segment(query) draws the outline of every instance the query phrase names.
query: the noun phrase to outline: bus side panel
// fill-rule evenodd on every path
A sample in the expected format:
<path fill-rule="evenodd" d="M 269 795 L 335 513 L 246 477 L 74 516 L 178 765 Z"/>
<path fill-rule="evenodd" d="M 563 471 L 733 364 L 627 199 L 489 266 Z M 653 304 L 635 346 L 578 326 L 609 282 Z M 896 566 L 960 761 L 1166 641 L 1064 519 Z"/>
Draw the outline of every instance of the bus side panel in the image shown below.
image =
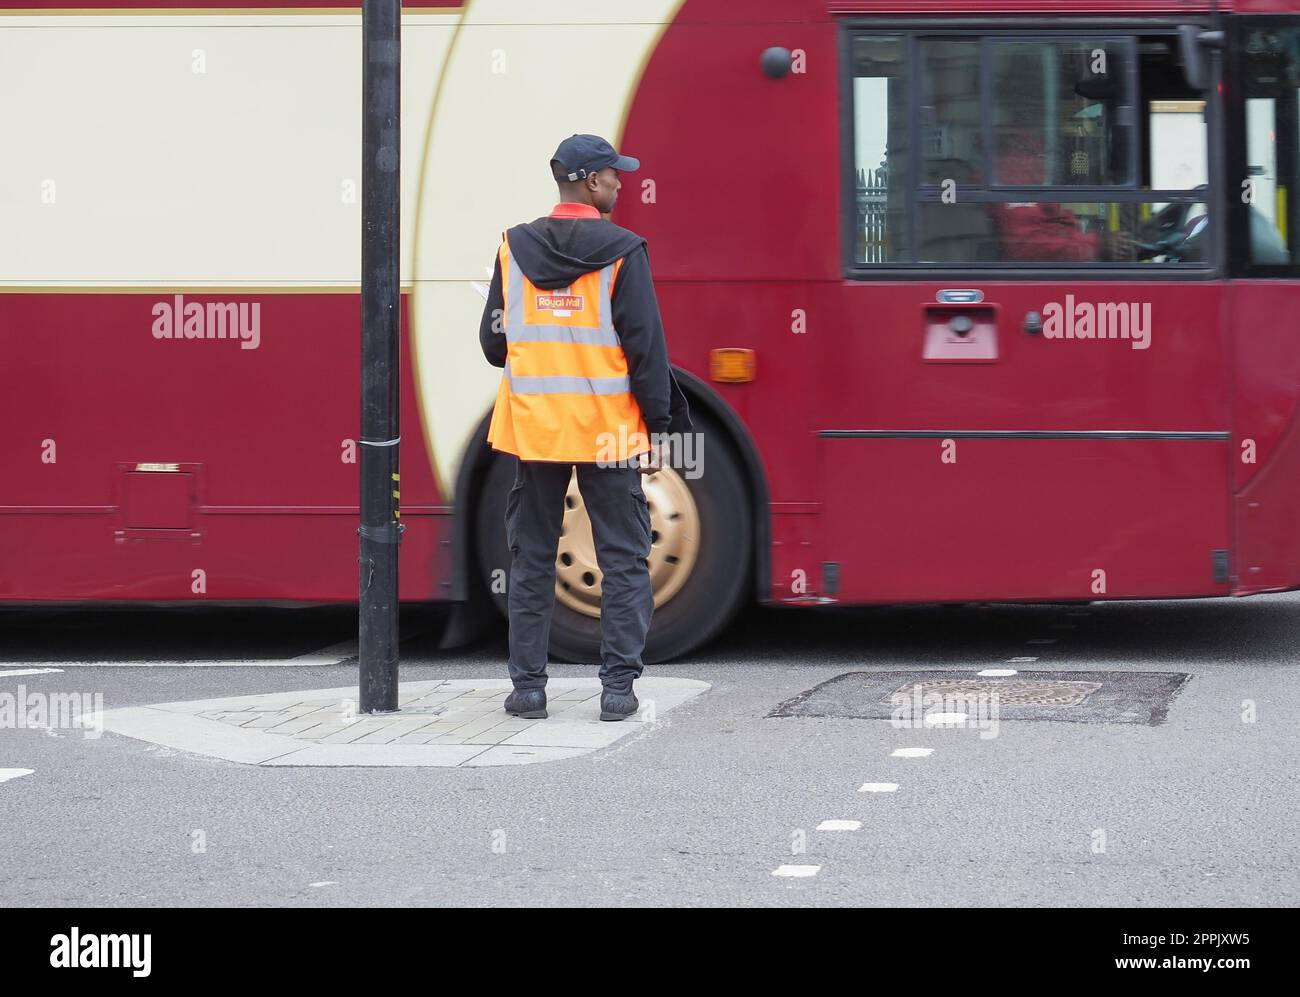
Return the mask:
<path fill-rule="evenodd" d="M 824 558 L 840 565 L 842 601 L 1137 597 L 1227 595 L 1230 590 L 1220 564 L 1230 545 L 1228 454 L 1229 382 L 1219 321 L 1222 289 L 1207 283 L 1159 284 L 1073 283 L 1063 278 L 1054 283 L 964 282 L 984 293 L 983 311 L 996 334 L 997 356 L 982 363 L 925 361 L 926 328 L 941 285 L 881 282 L 846 285 L 843 333 L 819 376 L 825 435 L 821 440 Z M 1149 303 L 1148 350 L 1119 339 L 1064 339 L 1026 333 L 1023 318 L 1078 291 L 1090 301 Z M 1093 572 L 1105 572 L 1104 586 L 1093 590 Z"/>
<path fill-rule="evenodd" d="M 0 448 L 5 473 L 0 488 L 0 599 L 8 601 L 80 600 L 347 601 L 357 598 L 357 570 L 359 299 L 357 294 L 173 292 L 169 289 L 136 293 L 0 293 L 0 327 L 6 361 L 1 386 L 10 420 Z M 404 440 L 401 489 L 408 529 L 403 546 L 402 599 L 437 598 L 447 576 L 445 525 L 423 438 L 407 349 L 402 364 Z M 212 338 L 211 304 L 245 306 L 241 335 Z M 184 338 L 187 321 L 192 334 L 203 324 L 204 338 Z"/>
<path fill-rule="evenodd" d="M 1214 585 L 1211 550 L 1228 548 L 1228 501 L 1221 482 L 1226 441 L 969 439 L 835 439 L 823 441 L 825 494 L 854 496 L 854 500 L 824 504 L 825 558 L 841 564 L 839 598 L 848 602 L 1006 600 L 1085 600 L 1229 594 L 1226 585 Z"/>
<path fill-rule="evenodd" d="M 824 390 L 816 379 L 820 355 L 836 350 L 840 271 L 838 144 L 839 83 L 836 27 L 818 0 L 765 0 L 745 5 L 716 0 L 687 0 L 654 51 L 631 106 L 621 145 L 641 159 L 643 172 L 626 177 L 614 220 L 647 238 L 672 361 L 704 379 L 741 420 L 758 450 L 771 506 L 754 514 L 770 516 L 770 598 L 799 600 L 816 595 L 820 582 L 816 429 Z M 755 351 L 755 378 L 748 383 L 710 381 L 710 349 L 741 348 Z M 779 80 L 763 74 L 760 53 L 777 44 L 798 54 L 799 64 Z M 637 185 L 653 179 L 655 197 L 637 196 Z M 701 149 L 716 149 L 708 165 L 702 170 Z"/>
<path fill-rule="evenodd" d="M 788 23 L 741 23 L 755 15 L 750 6 L 709 0 L 690 0 L 656 48 L 630 110 L 621 144 L 641 158 L 642 172 L 626 177 L 613 220 L 647 238 L 656 282 L 682 281 L 713 285 L 709 292 L 739 300 L 749 289 L 737 283 L 839 280 L 838 79 L 835 25 L 803 5 L 807 19 L 796 19 L 797 6 L 787 3 Z M 777 44 L 800 52 L 801 66 L 780 80 L 766 77 L 759 66 L 761 52 Z M 734 315 L 717 332 L 722 340 L 743 327 Z M 792 316 L 782 316 L 789 331 Z"/>
<path fill-rule="evenodd" d="M 809 594 L 809 590 L 791 592 L 792 579 L 798 577 L 810 584 L 817 574 L 812 548 L 818 492 L 815 438 L 808 425 L 820 391 L 815 378 L 818 349 L 824 349 L 834 327 L 823 285 L 805 281 L 715 283 L 657 279 L 656 288 L 666 330 L 671 330 L 673 363 L 702 378 L 739 419 L 757 449 L 769 495 L 769 510 L 754 509 L 756 515 L 771 515 L 771 587 L 764 593 L 774 599 Z M 755 365 L 753 381 L 730 383 L 709 382 L 711 348 L 742 348 L 754 351 Z M 707 447 L 701 457 L 706 474 L 710 458 Z"/>

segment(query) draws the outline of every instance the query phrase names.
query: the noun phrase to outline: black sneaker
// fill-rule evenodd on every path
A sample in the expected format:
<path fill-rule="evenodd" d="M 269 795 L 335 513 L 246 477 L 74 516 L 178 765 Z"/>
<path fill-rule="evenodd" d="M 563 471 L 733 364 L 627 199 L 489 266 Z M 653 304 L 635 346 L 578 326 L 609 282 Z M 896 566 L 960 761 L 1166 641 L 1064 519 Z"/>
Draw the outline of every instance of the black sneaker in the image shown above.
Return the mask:
<path fill-rule="evenodd" d="M 524 719 L 544 719 L 548 716 L 546 708 L 546 693 L 544 689 L 513 690 L 506 698 L 504 704 L 505 711 Z"/>
<path fill-rule="evenodd" d="M 623 693 L 606 690 L 602 692 L 600 704 L 601 708 L 600 721 L 621 721 L 631 716 L 635 716 L 639 708 L 639 703 L 634 693 L 630 691 Z"/>

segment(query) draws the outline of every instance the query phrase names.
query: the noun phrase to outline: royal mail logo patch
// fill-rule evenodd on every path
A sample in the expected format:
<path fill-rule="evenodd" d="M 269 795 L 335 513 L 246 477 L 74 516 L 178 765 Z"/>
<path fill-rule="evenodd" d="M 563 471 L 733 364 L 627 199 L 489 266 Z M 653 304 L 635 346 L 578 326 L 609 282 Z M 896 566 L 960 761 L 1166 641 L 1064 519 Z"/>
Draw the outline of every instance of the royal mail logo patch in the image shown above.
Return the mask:
<path fill-rule="evenodd" d="M 581 311 L 584 306 L 584 299 L 582 295 L 538 294 L 534 297 L 536 310 L 567 311 Z"/>

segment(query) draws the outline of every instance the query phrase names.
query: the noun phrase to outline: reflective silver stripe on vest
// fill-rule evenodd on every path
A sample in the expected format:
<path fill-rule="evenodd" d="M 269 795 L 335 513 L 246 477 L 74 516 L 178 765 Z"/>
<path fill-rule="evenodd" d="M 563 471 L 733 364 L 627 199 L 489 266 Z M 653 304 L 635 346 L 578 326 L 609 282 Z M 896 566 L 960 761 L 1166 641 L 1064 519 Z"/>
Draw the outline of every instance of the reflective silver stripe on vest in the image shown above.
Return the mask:
<path fill-rule="evenodd" d="M 586 345 L 615 346 L 621 345 L 616 333 L 612 330 L 607 331 L 599 328 L 565 326 L 549 324 L 521 325 L 517 327 L 510 327 L 507 332 L 508 342 L 562 342 Z"/>
<path fill-rule="evenodd" d="M 574 376 L 512 376 L 508 361 L 504 369 L 504 375 L 513 394 L 573 394 L 606 395 L 630 392 L 630 376 L 593 378 Z"/>
<path fill-rule="evenodd" d="M 524 324 L 524 278 L 506 243 L 507 276 L 505 289 L 506 319 L 505 333 L 508 342 L 562 342 L 586 345 L 617 346 L 622 345 L 613 325 L 610 297 L 614 268 L 614 263 L 600 269 L 600 287 L 597 305 L 598 326 L 594 328 L 545 323 Z M 559 295 L 567 293 L 568 287 L 547 292 Z"/>

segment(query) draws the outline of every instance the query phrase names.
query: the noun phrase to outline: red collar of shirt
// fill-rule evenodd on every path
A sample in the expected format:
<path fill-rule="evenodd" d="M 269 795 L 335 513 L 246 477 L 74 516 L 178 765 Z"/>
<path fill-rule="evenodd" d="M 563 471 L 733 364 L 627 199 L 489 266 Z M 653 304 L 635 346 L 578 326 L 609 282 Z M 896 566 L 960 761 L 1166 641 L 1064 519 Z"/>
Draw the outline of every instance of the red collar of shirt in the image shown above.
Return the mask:
<path fill-rule="evenodd" d="M 549 216 L 553 218 L 600 218 L 602 214 L 593 206 L 576 202 L 561 202 L 556 204 Z"/>

